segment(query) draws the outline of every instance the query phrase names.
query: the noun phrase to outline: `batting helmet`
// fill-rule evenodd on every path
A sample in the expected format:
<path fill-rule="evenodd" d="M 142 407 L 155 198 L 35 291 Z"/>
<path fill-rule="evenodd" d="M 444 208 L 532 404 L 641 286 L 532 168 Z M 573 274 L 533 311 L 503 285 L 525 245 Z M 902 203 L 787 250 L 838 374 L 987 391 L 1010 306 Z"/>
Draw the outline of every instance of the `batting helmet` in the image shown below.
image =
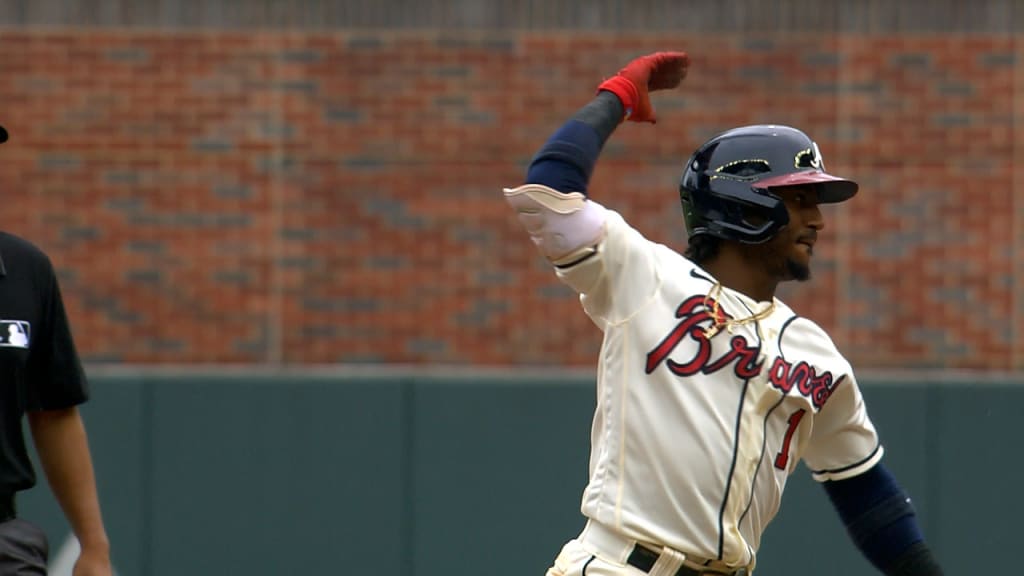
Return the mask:
<path fill-rule="evenodd" d="M 845 201 L 857 192 L 858 186 L 854 181 L 827 174 L 818 146 L 803 132 L 792 127 L 777 125 L 753 125 L 730 130 L 716 136 L 698 148 L 688 161 L 680 185 L 680 194 L 688 236 L 706 234 L 724 239 L 756 244 L 769 240 L 789 222 L 788 212 L 782 200 L 770 191 L 775 187 L 809 184 L 817 185 L 819 203 L 833 203 Z"/>

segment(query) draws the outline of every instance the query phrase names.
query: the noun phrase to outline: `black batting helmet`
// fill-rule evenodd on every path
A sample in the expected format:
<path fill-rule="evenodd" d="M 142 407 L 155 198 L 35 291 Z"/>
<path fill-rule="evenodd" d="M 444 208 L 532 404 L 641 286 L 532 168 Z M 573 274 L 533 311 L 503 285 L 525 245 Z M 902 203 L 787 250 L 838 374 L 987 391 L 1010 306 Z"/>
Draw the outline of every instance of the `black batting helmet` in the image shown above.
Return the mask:
<path fill-rule="evenodd" d="M 808 184 L 817 184 L 819 203 L 843 202 L 856 194 L 858 186 L 855 182 L 827 174 L 818 146 L 803 132 L 792 127 L 777 125 L 753 125 L 730 130 L 716 136 L 698 148 L 688 161 L 680 185 L 680 194 L 688 237 L 703 234 L 746 243 L 763 243 L 771 238 L 790 221 L 787 210 L 780 198 L 770 191 L 775 187 Z"/>

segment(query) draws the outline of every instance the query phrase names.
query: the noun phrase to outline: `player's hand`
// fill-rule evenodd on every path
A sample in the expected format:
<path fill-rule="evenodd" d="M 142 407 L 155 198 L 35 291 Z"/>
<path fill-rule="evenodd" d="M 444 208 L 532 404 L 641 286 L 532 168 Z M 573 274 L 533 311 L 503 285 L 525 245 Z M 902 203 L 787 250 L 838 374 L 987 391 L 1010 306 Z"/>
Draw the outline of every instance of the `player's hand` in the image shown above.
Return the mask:
<path fill-rule="evenodd" d="M 634 59 L 614 76 L 599 84 L 598 91 L 607 90 L 617 95 L 626 110 L 626 119 L 631 121 L 656 123 L 656 119 L 649 95 L 651 91 L 670 89 L 677 87 L 686 75 L 689 64 L 689 56 L 683 52 L 658 52 Z"/>

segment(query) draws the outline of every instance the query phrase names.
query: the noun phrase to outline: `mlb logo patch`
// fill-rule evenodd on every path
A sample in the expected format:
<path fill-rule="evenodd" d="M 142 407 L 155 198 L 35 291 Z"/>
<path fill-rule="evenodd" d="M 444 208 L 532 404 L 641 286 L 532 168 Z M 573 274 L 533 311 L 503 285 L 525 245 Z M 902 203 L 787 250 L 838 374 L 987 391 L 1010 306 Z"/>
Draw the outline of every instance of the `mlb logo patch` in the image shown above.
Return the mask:
<path fill-rule="evenodd" d="M 10 320 L 0 320 L 0 347 L 17 348 L 28 349 L 30 340 L 30 323 L 26 321 Z"/>

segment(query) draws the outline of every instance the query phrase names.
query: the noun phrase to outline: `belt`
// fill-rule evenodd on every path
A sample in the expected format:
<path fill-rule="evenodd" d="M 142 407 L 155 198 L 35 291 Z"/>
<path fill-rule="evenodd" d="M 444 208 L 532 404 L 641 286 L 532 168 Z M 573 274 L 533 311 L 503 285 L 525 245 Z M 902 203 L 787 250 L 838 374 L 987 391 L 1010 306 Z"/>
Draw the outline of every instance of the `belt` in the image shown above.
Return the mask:
<path fill-rule="evenodd" d="M 650 573 L 663 554 L 634 540 L 629 539 L 598 523 L 589 521 L 578 539 L 593 552 L 598 552 L 604 557 L 633 567 L 645 573 Z M 684 560 L 686 564 L 680 563 L 673 576 L 749 576 L 750 572 L 747 567 L 737 568 L 729 568 L 722 566 L 702 566 L 705 562 L 696 558 L 691 558 L 679 552 L 672 551 L 671 554 Z"/>
<path fill-rule="evenodd" d="M 626 563 L 646 573 L 651 571 L 659 558 L 660 554 L 639 544 L 636 544 L 627 559 Z M 735 571 L 729 572 L 725 572 L 708 569 L 699 569 L 682 564 L 674 574 L 674 576 L 746 576 L 749 574 L 746 568 L 741 568 Z"/>
<path fill-rule="evenodd" d="M 16 517 L 15 497 L 13 493 L 0 493 L 0 522 L 5 522 Z"/>

